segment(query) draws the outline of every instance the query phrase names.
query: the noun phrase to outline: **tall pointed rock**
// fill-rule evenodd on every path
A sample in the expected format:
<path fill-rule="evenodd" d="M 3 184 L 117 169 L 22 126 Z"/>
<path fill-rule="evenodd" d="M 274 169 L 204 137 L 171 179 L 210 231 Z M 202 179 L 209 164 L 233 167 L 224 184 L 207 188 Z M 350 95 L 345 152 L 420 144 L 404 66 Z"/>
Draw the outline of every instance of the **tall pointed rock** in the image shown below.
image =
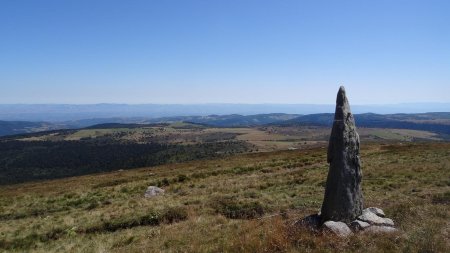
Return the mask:
<path fill-rule="evenodd" d="M 324 199 L 321 211 L 321 217 L 322 221 L 332 220 L 337 221 L 350 222 L 362 213 L 363 207 L 363 198 L 361 188 L 361 179 L 362 177 L 360 165 L 359 148 L 359 136 L 356 131 L 355 122 L 346 95 L 345 88 L 341 86 L 337 95 L 336 105 L 334 121 L 328 147 L 327 161 L 330 165 L 327 179 Z"/>

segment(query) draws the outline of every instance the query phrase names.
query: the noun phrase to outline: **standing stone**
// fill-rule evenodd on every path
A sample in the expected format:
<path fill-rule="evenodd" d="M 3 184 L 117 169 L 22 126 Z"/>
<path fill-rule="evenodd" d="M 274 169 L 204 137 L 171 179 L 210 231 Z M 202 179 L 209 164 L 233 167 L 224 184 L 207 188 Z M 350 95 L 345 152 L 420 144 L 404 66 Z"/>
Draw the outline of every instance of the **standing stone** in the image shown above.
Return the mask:
<path fill-rule="evenodd" d="M 349 223 L 362 214 L 363 206 L 363 198 L 360 184 L 362 176 L 360 167 L 359 146 L 359 136 L 356 131 L 354 119 L 345 92 L 345 88 L 341 86 L 337 95 L 336 105 L 334 121 L 328 147 L 327 161 L 330 165 L 327 179 L 324 199 L 321 211 L 322 223 L 329 220 Z"/>

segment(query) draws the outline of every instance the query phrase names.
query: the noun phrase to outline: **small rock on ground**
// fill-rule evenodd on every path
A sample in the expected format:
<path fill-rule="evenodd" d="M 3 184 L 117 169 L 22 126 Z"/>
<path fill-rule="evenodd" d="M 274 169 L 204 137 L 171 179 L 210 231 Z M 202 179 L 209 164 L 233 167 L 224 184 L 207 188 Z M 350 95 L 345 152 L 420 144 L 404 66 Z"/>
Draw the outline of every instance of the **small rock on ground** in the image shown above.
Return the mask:
<path fill-rule="evenodd" d="M 380 217 L 372 212 L 366 209 L 365 209 L 362 214 L 363 215 L 358 216 L 358 218 L 357 219 L 368 223 L 372 225 L 383 226 L 394 226 L 394 222 L 390 219 L 388 218 L 384 218 Z"/>
<path fill-rule="evenodd" d="M 352 234 L 353 234 L 349 227 L 343 222 L 328 221 L 323 224 L 323 227 L 327 229 L 332 232 L 338 236 L 342 237 L 346 237 Z"/>
<path fill-rule="evenodd" d="M 350 227 L 353 231 L 357 232 L 355 231 L 360 231 L 365 229 L 371 226 L 370 225 L 370 224 L 366 222 L 358 220 L 356 220 L 350 223 Z"/>
<path fill-rule="evenodd" d="M 385 217 L 385 214 L 383 210 L 379 208 L 375 207 L 369 207 L 363 210 L 364 211 L 366 210 L 371 212 L 375 214 L 380 217 Z"/>
<path fill-rule="evenodd" d="M 154 186 L 149 186 L 146 191 L 144 195 L 144 197 L 149 198 L 164 194 L 164 190 L 158 187 Z"/>

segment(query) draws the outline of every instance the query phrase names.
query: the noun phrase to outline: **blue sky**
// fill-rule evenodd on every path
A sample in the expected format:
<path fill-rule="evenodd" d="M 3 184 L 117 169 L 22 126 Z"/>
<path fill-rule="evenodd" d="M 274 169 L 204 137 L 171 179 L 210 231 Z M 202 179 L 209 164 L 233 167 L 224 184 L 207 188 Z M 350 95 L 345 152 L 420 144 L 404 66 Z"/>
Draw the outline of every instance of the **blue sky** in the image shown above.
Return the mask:
<path fill-rule="evenodd" d="M 158 1 L 32 0 L 2 0 L 0 4 L 0 103 L 302 103 L 333 104 L 339 85 L 345 85 L 352 104 L 376 104 L 418 102 L 450 102 L 450 1 L 379 0 L 375 1 L 290 1 L 284 0 L 262 1 L 231 0 L 221 1 Z"/>

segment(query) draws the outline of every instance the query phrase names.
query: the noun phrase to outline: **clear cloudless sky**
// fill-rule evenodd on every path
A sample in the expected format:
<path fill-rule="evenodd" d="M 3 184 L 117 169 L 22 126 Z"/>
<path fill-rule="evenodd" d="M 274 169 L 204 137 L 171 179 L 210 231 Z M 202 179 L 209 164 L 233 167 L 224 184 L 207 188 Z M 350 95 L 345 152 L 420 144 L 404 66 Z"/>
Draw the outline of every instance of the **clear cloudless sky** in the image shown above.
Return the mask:
<path fill-rule="evenodd" d="M 352 104 L 374 104 L 424 102 L 450 102 L 450 1 L 420 0 L 332 1 L 310 0 L 203 0 L 199 1 L 179 0 L 129 0 L 1 0 L 0 5 L 0 104 L 15 103 L 299 103 L 333 104 L 339 85 L 344 84 Z"/>

